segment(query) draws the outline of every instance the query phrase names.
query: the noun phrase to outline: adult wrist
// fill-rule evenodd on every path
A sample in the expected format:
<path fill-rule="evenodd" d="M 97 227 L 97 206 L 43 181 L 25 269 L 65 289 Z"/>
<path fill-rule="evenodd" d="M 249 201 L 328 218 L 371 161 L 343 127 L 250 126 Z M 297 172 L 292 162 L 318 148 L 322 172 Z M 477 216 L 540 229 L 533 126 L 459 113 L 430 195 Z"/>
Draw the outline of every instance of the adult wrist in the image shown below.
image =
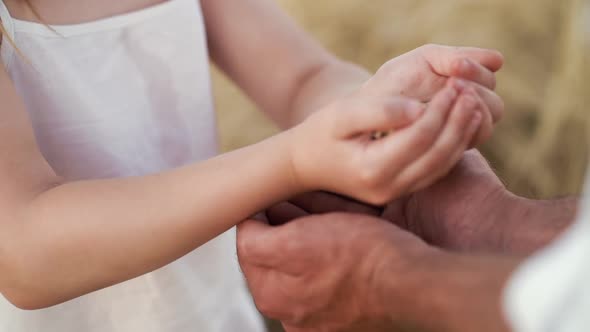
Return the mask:
<path fill-rule="evenodd" d="M 451 225 L 456 224 L 469 226 L 446 233 L 449 239 L 441 239 L 443 247 L 465 252 L 475 253 L 514 254 L 527 255 L 532 253 L 549 243 L 561 233 L 571 222 L 575 213 L 576 199 L 570 199 L 547 201 L 534 200 L 514 195 L 503 187 L 489 192 L 481 203 L 474 202 L 475 206 L 461 206 L 462 210 L 467 211 L 459 214 L 453 213 L 443 214 L 442 224 Z"/>
<path fill-rule="evenodd" d="M 408 269 L 406 274 L 400 274 L 398 270 L 382 269 L 381 284 L 379 295 L 381 300 L 380 305 L 389 322 L 391 328 L 433 332 L 468 332 L 475 331 L 504 332 L 508 330 L 502 311 L 502 296 L 505 284 L 518 264 L 519 259 L 504 257 L 482 256 L 471 256 L 450 253 L 435 249 L 430 251 Z"/>
<path fill-rule="evenodd" d="M 525 204 L 529 202 L 521 197 L 514 195 L 504 187 L 489 194 L 484 203 L 486 204 L 469 217 L 473 219 L 466 222 L 478 224 L 477 231 L 467 249 L 471 252 L 506 253 L 510 252 L 510 248 L 514 231 L 514 225 Z"/>
<path fill-rule="evenodd" d="M 432 244 L 445 249 L 463 252 L 498 252 L 504 241 L 506 215 L 511 214 L 506 210 L 512 210 L 512 206 L 518 205 L 515 201 L 517 197 L 513 195 L 502 186 L 494 185 L 490 188 L 482 187 L 481 182 L 479 187 L 473 189 L 479 189 L 480 194 L 460 196 L 456 199 L 448 198 L 440 203 L 432 198 L 418 195 L 411 196 L 405 203 L 404 218 L 407 228 L 418 234 Z"/>
<path fill-rule="evenodd" d="M 575 198 L 567 198 L 556 200 L 534 200 L 512 195 L 506 201 L 503 214 L 497 224 L 496 231 L 497 237 L 496 241 L 498 250 L 505 253 L 528 255 L 533 253 L 550 243 L 561 234 L 564 230 L 570 226 L 575 217 L 577 208 L 578 200 Z"/>
<path fill-rule="evenodd" d="M 509 330 L 507 322 L 503 312 L 503 296 L 505 287 L 510 277 L 522 260 L 521 257 L 481 255 L 466 255 L 445 253 L 449 258 L 445 260 L 438 259 L 445 262 L 444 266 L 440 265 L 436 273 L 438 280 L 434 281 L 430 296 L 434 298 L 434 302 L 438 307 L 434 310 L 440 314 L 438 323 L 441 328 L 437 331 L 469 332 L 473 331 L 488 332 L 504 332 Z"/>
<path fill-rule="evenodd" d="M 407 257 L 407 267 L 401 271 L 398 257 L 382 260 L 375 274 L 375 280 L 373 288 L 369 290 L 374 296 L 375 301 L 371 307 L 377 309 L 373 311 L 376 320 L 384 321 L 389 330 L 443 331 L 440 327 L 445 318 L 446 309 L 443 304 L 439 303 L 440 297 L 435 298 L 431 297 L 439 287 L 437 283 L 441 280 L 437 276 L 440 269 L 435 266 L 439 264 L 445 265 L 446 257 L 438 249 L 426 246 L 425 250 L 411 257 Z"/>

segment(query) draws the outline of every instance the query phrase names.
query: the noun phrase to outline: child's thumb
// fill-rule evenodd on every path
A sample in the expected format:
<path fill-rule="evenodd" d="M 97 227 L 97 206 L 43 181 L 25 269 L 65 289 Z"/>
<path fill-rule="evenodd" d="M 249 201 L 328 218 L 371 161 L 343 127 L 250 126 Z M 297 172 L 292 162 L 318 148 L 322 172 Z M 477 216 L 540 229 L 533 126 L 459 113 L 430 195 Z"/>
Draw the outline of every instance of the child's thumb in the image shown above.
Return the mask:
<path fill-rule="evenodd" d="M 339 130 L 342 137 L 348 137 L 376 132 L 386 132 L 408 126 L 418 119 L 423 114 L 425 107 L 422 103 L 411 99 L 397 97 L 395 98 L 365 99 L 348 105 L 347 110 L 339 113 L 340 122 Z"/>

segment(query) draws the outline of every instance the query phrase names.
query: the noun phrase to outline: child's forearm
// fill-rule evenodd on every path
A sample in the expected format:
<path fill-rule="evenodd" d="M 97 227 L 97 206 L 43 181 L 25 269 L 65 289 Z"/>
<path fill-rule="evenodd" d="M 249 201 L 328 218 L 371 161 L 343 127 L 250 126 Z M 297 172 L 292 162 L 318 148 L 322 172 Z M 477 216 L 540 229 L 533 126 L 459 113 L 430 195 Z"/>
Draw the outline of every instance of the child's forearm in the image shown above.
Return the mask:
<path fill-rule="evenodd" d="M 357 90 L 371 77 L 368 71 L 357 65 L 345 62 L 335 58 L 331 58 L 333 59 L 325 65 L 297 87 L 295 95 L 291 104 L 291 109 L 283 115 L 288 116 L 287 127 L 291 127 L 300 123 L 317 110 L 338 99 L 344 97 Z"/>
<path fill-rule="evenodd" d="M 151 176 L 122 179 L 74 182 L 57 186 L 39 195 L 23 208 L 21 218 L 15 221 L 10 233 L 2 234 L 2 269 L 3 294 L 16 304 L 25 308 L 46 307 L 146 273 L 163 266 L 188 253 L 258 211 L 297 192 L 292 180 L 289 157 L 286 145 L 288 132 L 258 144 L 187 167 Z"/>

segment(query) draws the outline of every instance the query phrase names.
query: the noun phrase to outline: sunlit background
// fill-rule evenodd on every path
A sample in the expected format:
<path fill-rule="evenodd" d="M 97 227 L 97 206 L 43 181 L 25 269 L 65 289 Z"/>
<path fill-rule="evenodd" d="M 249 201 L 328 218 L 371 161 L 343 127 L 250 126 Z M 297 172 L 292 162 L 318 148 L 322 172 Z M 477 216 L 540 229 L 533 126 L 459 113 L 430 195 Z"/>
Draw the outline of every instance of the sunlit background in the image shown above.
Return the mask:
<path fill-rule="evenodd" d="M 513 191 L 530 197 L 547 197 L 577 193 L 581 190 L 590 145 L 588 112 L 590 111 L 588 78 L 590 74 L 588 63 L 590 49 L 587 31 L 590 19 L 583 9 L 589 6 L 587 0 L 361 0 L 273 0 L 278 2 L 328 48 L 343 58 L 363 65 L 373 71 L 389 59 L 427 43 L 498 48 L 506 57 L 506 66 L 500 74 L 498 89 L 506 104 L 506 115 L 491 141 L 482 149 L 500 176 Z M 276 129 L 232 86 L 216 72 L 215 81 L 223 148 L 227 150 L 249 144 L 274 133 Z"/>

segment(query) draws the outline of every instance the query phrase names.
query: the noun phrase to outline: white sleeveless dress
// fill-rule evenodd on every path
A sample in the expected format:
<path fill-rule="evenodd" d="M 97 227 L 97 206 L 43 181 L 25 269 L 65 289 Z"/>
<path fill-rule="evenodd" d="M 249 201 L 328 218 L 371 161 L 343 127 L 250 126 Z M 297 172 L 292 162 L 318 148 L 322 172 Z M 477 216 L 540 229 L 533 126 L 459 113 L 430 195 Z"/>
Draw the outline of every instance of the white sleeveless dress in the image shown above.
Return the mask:
<path fill-rule="evenodd" d="M 212 157 L 217 153 L 217 138 L 204 25 L 198 0 L 173 0 L 136 12 L 78 25 L 54 26 L 55 32 L 43 25 L 14 19 L 0 0 L 0 17 L 10 36 L 25 56 L 25 60 L 5 41 L 0 50 L 2 61 L 27 107 L 41 152 L 58 174 L 70 180 L 123 177 L 150 174 Z M 264 332 L 263 323 L 253 305 L 240 273 L 235 252 L 235 234 L 232 230 L 166 267 L 135 279 L 79 298 L 48 309 L 28 312 L 17 309 L 0 296 L 0 332 Z"/>

